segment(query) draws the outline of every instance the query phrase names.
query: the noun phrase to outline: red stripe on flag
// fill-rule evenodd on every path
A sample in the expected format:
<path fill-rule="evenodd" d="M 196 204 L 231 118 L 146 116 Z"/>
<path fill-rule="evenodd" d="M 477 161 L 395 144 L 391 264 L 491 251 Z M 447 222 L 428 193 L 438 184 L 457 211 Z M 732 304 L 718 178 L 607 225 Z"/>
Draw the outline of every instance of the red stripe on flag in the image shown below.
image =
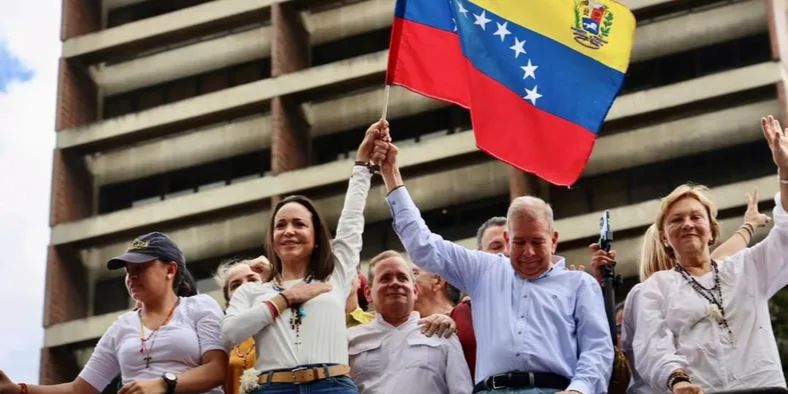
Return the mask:
<path fill-rule="evenodd" d="M 388 66 L 386 80 L 387 84 L 401 85 L 422 95 L 450 102 L 468 108 L 470 103 L 466 70 L 466 60 L 463 56 L 459 38 L 456 34 L 399 18 L 395 18 L 393 22 Z"/>
<path fill-rule="evenodd" d="M 532 105 L 522 97 L 476 69 L 468 61 L 467 66 L 472 102 L 472 109 L 471 113 L 477 147 L 485 152 L 522 170 L 534 173 L 556 185 L 572 185 L 580 176 L 591 153 L 595 140 L 595 134 L 573 123 L 543 111 Z"/>

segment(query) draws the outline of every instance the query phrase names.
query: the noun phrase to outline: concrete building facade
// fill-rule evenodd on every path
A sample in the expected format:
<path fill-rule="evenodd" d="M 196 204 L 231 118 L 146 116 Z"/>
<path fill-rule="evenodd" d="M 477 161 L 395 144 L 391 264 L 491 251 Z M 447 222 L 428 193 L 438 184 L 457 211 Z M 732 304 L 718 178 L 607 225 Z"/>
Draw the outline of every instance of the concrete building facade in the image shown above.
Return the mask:
<path fill-rule="evenodd" d="M 218 296 L 209 276 L 223 258 L 262 254 L 271 201 L 295 193 L 311 196 L 333 226 L 336 222 L 356 148 L 367 125 L 379 117 L 383 100 L 383 83 L 394 0 L 63 0 L 63 10 L 51 205 L 51 239 L 48 252 L 41 376 L 42 384 L 74 379 L 101 334 L 130 303 L 120 272 L 108 272 L 103 265 L 137 235 L 154 230 L 167 232 L 179 243 L 202 290 Z M 475 149 L 467 111 L 394 87 L 388 111 L 394 141 L 401 148 L 401 163 L 408 187 L 433 230 L 473 248 L 475 230 L 487 217 L 504 214 L 510 198 L 530 192 L 554 204 L 561 241 L 558 252 L 574 262 L 588 261 L 587 245 L 597 237 L 599 212 L 611 208 L 620 273 L 630 278 L 636 276 L 641 233 L 654 220 L 659 197 L 686 180 L 706 184 L 720 207 L 724 236 L 734 233 L 744 209 L 744 193 L 757 186 L 765 209 L 777 187 L 772 160 L 757 123 L 760 116 L 772 113 L 788 124 L 788 8 L 785 0 L 625 0 L 639 19 L 635 45 L 625 87 L 610 113 L 583 176 L 572 189 L 555 187 L 491 159 Z M 391 228 L 381 180 L 377 179 L 369 196 L 362 261 L 387 248 L 402 249 Z"/>

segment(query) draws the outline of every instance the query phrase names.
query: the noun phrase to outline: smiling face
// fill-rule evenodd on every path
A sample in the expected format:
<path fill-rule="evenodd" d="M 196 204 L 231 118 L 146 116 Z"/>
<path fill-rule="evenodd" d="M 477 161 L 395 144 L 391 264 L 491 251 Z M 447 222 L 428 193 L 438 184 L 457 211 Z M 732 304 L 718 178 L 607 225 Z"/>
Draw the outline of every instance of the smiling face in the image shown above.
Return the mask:
<path fill-rule="evenodd" d="M 411 276 L 410 268 L 405 260 L 399 257 L 391 257 L 378 261 L 373 268 L 374 272 L 371 291 L 372 299 L 377 311 L 383 315 L 387 320 L 389 316 L 401 317 L 409 314 L 414 308 L 414 303 L 418 293 L 417 289 Z"/>
<path fill-rule="evenodd" d="M 661 239 L 669 245 L 679 262 L 682 256 L 695 255 L 699 253 L 708 253 L 708 249 L 713 237 L 708 213 L 704 205 L 693 197 L 687 196 L 679 199 L 669 206 L 665 213 L 662 225 Z"/>
<path fill-rule="evenodd" d="M 276 212 L 273 224 L 273 247 L 274 251 L 285 264 L 289 261 L 307 259 L 309 259 L 315 247 L 315 230 L 312 223 L 312 214 L 307 208 L 296 202 L 290 202 L 285 204 Z"/>
<path fill-rule="evenodd" d="M 510 251 L 510 260 L 514 270 L 520 277 L 527 279 L 536 279 L 550 268 L 552 264 L 552 257 L 557 247 L 558 231 L 551 231 L 547 219 L 542 215 L 534 215 L 518 214 L 509 219 L 509 230 L 506 236 Z"/>

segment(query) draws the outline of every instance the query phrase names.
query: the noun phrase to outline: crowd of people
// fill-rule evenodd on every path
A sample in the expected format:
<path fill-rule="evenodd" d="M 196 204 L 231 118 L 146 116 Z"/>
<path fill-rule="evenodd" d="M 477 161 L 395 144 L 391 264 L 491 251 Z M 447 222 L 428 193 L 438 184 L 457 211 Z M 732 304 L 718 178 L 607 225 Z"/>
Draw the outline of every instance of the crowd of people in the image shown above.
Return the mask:
<path fill-rule="evenodd" d="M 268 256 L 222 263 L 215 276 L 225 302 L 225 311 L 208 295 L 198 294 L 181 249 L 166 235 L 155 231 L 136 238 L 125 253 L 107 262 L 107 269 L 126 269 L 126 287 L 137 306 L 119 317 L 101 337 L 85 367 L 73 381 L 57 385 L 17 384 L 0 370 L 0 393 L 40 394 L 117 392 L 122 394 L 177 393 L 498 393 L 694 393 L 786 386 L 766 301 L 788 283 L 788 136 L 772 116 L 761 119 L 761 127 L 777 168 L 779 191 L 775 197 L 774 226 L 764 240 L 750 247 L 755 233 L 772 219 L 757 211 L 757 193 L 748 196 L 748 207 L 742 226 L 722 244 L 716 206 L 703 186 L 681 185 L 662 200 L 653 224 L 646 230 L 640 263 L 640 280 L 616 312 L 617 340 L 612 340 L 601 289 L 600 268 L 615 263 L 615 253 L 591 244 L 588 273 L 555 254 L 560 237 L 553 220 L 553 207 L 535 196 L 513 198 L 505 217 L 493 217 L 478 228 L 476 251 L 447 241 L 427 227 L 399 172 L 397 148 L 391 141 L 385 119 L 370 126 L 360 144 L 334 238 L 316 206 L 305 196 L 285 196 L 272 208 L 267 232 Z M 406 252 L 382 251 L 370 260 L 368 276 L 359 272 L 364 210 L 373 174 L 382 174 L 394 227 Z"/>

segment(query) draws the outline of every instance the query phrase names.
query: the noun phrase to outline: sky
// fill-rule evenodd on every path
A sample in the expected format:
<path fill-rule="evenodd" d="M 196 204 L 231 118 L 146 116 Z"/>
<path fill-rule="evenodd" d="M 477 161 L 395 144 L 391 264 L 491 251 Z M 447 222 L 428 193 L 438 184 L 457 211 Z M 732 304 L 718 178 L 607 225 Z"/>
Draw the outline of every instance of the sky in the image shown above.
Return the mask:
<path fill-rule="evenodd" d="M 59 31 L 61 6 L 59 1 L 51 0 L 19 1 L 15 0 L 0 0 L 0 104 L 0 167 L 3 173 L 0 177 L 0 250 L 4 251 L 0 264 L 0 303 L 3 307 L 0 329 L 0 367 L 13 381 L 38 383 L 40 351 L 43 343 L 42 318 L 46 253 L 49 236 L 48 220 L 52 153 L 55 141 L 54 124 L 57 65 L 60 50 Z"/>

